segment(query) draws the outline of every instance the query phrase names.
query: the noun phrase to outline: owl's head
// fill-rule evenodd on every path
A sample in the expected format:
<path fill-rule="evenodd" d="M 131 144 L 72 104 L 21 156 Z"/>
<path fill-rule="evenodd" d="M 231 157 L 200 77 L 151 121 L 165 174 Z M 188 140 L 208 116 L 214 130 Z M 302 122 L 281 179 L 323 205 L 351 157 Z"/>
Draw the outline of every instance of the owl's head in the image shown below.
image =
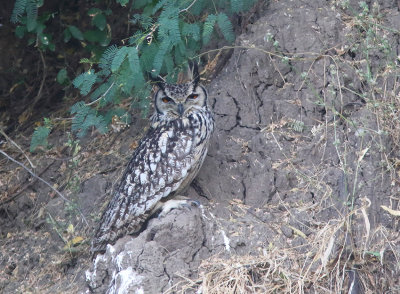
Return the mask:
<path fill-rule="evenodd" d="M 162 81 L 158 81 L 159 89 L 155 95 L 155 110 L 158 115 L 172 119 L 188 116 L 191 113 L 207 107 L 207 92 L 205 88 L 199 84 L 199 80 L 200 80 L 196 64 L 192 65 L 192 79 L 190 82 L 182 84 L 169 84 Z"/>

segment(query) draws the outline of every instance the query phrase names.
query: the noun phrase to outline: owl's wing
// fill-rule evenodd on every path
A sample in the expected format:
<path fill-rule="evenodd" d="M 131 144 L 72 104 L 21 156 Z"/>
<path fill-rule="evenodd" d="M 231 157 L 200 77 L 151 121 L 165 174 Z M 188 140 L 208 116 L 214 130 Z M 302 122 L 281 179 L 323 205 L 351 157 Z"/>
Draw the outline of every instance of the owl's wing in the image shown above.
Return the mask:
<path fill-rule="evenodd" d="M 176 121 L 162 126 L 157 126 L 151 129 L 140 142 L 122 178 L 119 186 L 102 217 L 99 228 L 92 242 L 92 253 L 104 251 L 108 243 L 113 243 L 122 236 L 128 233 L 134 233 L 139 231 L 151 212 L 153 207 L 163 198 L 176 191 L 188 177 L 193 177 L 193 171 L 200 155 L 194 139 L 194 130 L 190 128 L 185 128 Z"/>

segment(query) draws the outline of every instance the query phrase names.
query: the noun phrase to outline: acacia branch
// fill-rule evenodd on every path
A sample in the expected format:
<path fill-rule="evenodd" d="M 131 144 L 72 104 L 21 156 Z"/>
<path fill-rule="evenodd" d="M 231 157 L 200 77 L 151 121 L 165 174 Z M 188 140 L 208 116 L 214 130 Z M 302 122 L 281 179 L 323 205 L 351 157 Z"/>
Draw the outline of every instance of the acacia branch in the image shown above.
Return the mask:
<path fill-rule="evenodd" d="M 186 12 L 187 11 L 194 5 L 197 0 L 194 0 L 188 7 L 179 11 L 179 13 Z"/>
<path fill-rule="evenodd" d="M 110 86 L 100 97 L 95 100 L 91 102 L 86 104 L 86 106 L 89 106 L 94 104 L 100 100 L 107 95 L 107 94 L 111 89 L 114 86 L 115 82 L 113 82 Z"/>

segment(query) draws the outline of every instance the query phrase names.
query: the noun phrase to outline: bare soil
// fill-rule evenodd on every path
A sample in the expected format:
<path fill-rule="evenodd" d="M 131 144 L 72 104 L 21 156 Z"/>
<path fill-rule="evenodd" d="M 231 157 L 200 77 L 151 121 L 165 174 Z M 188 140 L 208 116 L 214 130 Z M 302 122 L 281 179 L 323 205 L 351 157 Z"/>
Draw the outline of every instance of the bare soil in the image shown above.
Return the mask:
<path fill-rule="evenodd" d="M 400 107 L 399 84 L 400 21 L 399 4 L 395 1 L 367 1 L 368 13 L 363 13 L 358 1 L 350 1 L 345 8 L 342 1 L 273 1 L 259 7 L 260 18 L 247 26 L 235 43 L 231 57 L 215 78 L 207 85 L 217 125 L 208 155 L 200 173 L 186 193 L 201 202 L 201 207 L 188 210 L 173 210 L 165 218 L 153 218 L 138 237 L 126 236 L 92 262 L 89 255 L 89 243 L 100 216 L 147 122 L 138 115 L 128 129 L 102 136 L 95 133 L 78 143 L 81 149 L 75 155 L 71 147 L 65 147 L 65 131 L 60 129 L 51 134 L 52 150 L 32 156 L 36 165 L 35 172 L 51 183 L 56 183 L 72 203 L 66 202 L 40 181 L 35 182 L 24 169 L 1 157 L 0 165 L 0 291 L 6 293 L 181 293 L 400 293 L 400 223 L 398 107 Z M 3 149 L 29 165 L 23 156 L 8 142 Z M 30 140 L 21 136 L 14 139 L 27 151 Z"/>

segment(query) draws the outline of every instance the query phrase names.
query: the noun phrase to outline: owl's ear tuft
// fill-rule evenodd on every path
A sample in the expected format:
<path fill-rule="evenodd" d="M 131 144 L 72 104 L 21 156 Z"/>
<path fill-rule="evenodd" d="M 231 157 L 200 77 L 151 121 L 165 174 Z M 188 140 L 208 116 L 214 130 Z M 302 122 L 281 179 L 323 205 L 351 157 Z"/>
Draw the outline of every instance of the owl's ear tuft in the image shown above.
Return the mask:
<path fill-rule="evenodd" d="M 193 82 L 194 88 L 196 88 L 200 81 L 200 76 L 198 70 L 198 65 L 196 61 L 189 60 L 188 62 L 189 66 L 189 70 L 191 74 L 192 84 Z"/>

